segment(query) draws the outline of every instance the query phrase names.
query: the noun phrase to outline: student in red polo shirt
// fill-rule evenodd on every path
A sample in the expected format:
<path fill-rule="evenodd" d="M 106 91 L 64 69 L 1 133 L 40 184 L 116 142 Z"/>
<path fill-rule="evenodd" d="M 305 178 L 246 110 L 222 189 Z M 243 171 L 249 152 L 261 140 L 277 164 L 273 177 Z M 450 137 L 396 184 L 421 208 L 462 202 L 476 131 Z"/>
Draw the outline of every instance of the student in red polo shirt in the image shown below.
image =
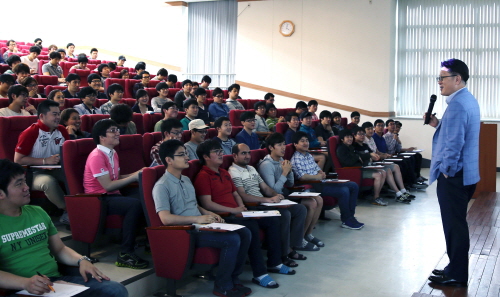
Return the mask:
<path fill-rule="evenodd" d="M 229 173 L 220 167 L 223 161 L 223 150 L 219 142 L 215 140 L 207 140 L 199 145 L 197 149 L 197 154 L 202 165 L 204 165 L 198 174 L 194 184 L 198 198 L 202 207 L 208 210 L 218 212 L 229 212 L 233 214 L 237 214 L 247 210 L 240 197 Z M 281 258 L 280 227 L 280 223 L 278 217 L 264 217 L 257 220 L 251 219 L 241 219 L 229 217 L 225 221 L 244 225 L 252 232 L 252 238 L 248 253 L 254 276 L 252 282 L 267 288 L 277 288 L 279 285 L 266 273 L 266 269 L 260 248 L 261 244 L 259 237 L 259 228 L 264 229 L 265 234 L 268 245 L 268 251 L 267 272 L 279 273 L 289 275 L 295 274 L 295 270 L 283 264 Z"/>

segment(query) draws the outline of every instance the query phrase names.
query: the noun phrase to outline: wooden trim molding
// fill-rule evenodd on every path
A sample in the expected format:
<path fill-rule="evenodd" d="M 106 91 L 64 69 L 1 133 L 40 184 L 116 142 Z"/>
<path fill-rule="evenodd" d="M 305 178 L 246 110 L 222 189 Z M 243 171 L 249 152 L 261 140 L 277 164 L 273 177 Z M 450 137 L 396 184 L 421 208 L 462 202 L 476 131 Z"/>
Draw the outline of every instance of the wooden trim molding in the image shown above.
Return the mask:
<path fill-rule="evenodd" d="M 337 109 L 348 111 L 357 111 L 364 115 L 372 117 L 376 117 L 389 118 L 395 117 L 395 113 L 393 111 L 387 112 L 383 112 L 371 111 L 352 106 L 345 105 L 323 100 L 315 98 L 297 94 L 271 88 L 253 84 L 246 82 L 236 80 L 236 83 L 243 87 L 245 87 L 265 92 L 270 92 L 276 95 L 280 95 L 298 100 L 306 101 L 315 100 L 321 105 L 327 106 L 332 108 Z"/>
<path fill-rule="evenodd" d="M 98 48 L 99 52 L 110 55 L 118 57 L 118 56 L 123 55 L 130 59 L 139 61 L 143 61 L 149 65 L 152 65 L 170 70 L 181 72 L 181 67 L 179 66 L 172 65 L 161 63 L 155 61 L 149 60 L 134 56 L 129 55 L 125 53 L 120 53 L 100 48 Z M 80 46 L 79 44 L 78 49 L 82 49 L 89 50 L 94 47 L 92 46 Z"/>
<path fill-rule="evenodd" d="M 166 1 L 168 2 L 164 2 L 168 5 L 173 6 L 181 6 L 188 7 L 188 3 L 187 3 L 183 1 Z"/>

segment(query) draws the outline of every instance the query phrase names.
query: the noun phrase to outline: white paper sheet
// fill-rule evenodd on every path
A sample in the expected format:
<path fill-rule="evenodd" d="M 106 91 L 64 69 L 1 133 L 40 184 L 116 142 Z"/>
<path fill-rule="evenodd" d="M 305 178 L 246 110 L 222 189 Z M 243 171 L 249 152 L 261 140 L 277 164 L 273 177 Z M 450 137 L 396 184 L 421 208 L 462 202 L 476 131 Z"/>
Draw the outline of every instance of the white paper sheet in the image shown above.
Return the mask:
<path fill-rule="evenodd" d="M 394 164 L 394 162 L 375 162 L 376 164 L 383 165 L 387 165 Z"/>
<path fill-rule="evenodd" d="M 404 159 L 396 158 L 389 158 L 391 159 L 386 159 L 384 160 L 391 161 L 401 161 Z"/>
<path fill-rule="evenodd" d="M 246 226 L 236 224 L 220 223 L 213 223 L 209 224 L 193 224 L 196 228 L 197 229 L 201 228 L 216 229 L 231 231 L 234 231 L 245 227 Z"/>
<path fill-rule="evenodd" d="M 61 297 L 66 297 L 73 296 L 82 292 L 90 288 L 88 287 L 77 285 L 66 284 L 54 283 L 53 287 L 55 291 L 55 293 L 51 291 L 51 292 L 43 294 L 44 295 L 38 295 L 32 294 L 25 290 L 20 291 L 15 294 L 18 294 L 34 296 L 40 296 Z"/>
<path fill-rule="evenodd" d="M 61 167 L 61 165 L 32 165 L 34 166 L 30 166 L 30 168 L 49 169 L 60 169 Z"/>
<path fill-rule="evenodd" d="M 366 166 L 362 168 L 371 169 L 380 169 L 384 167 L 381 165 L 377 165 L 375 166 Z"/>
<path fill-rule="evenodd" d="M 338 183 L 350 182 L 349 181 L 351 180 L 339 179 L 325 179 L 321 181 L 323 182 Z"/>
<path fill-rule="evenodd" d="M 315 197 L 321 195 L 321 193 L 309 192 L 294 192 L 290 194 L 289 197 Z"/>
<path fill-rule="evenodd" d="M 406 153 L 401 153 L 401 155 L 408 155 L 409 156 L 417 154 L 413 152 L 404 152 Z"/>
<path fill-rule="evenodd" d="M 285 200 L 282 200 L 278 203 L 261 203 L 261 205 L 268 206 L 278 206 L 291 205 L 298 204 L 295 202 L 287 199 L 283 199 Z"/>
<path fill-rule="evenodd" d="M 280 212 L 276 210 L 270 210 L 268 211 L 246 211 L 242 212 L 243 217 L 268 217 L 277 216 L 281 216 Z"/>

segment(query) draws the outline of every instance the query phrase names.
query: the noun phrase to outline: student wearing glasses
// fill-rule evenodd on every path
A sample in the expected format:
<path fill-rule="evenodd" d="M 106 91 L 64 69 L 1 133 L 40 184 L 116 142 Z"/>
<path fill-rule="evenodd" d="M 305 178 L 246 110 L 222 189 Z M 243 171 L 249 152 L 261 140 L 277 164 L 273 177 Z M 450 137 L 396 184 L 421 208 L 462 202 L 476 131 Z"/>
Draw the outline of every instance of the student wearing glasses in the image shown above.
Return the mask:
<path fill-rule="evenodd" d="M 0 108 L 0 116 L 29 116 L 33 114 L 37 115 L 36 114 L 36 110 L 34 106 L 28 103 L 28 90 L 24 86 L 20 85 L 15 85 L 10 87 L 8 93 L 9 102 L 9 106 L 4 108 Z"/>
<path fill-rule="evenodd" d="M 183 135 L 182 125 L 178 119 L 174 118 L 169 118 L 161 123 L 161 131 L 163 139 L 161 140 L 151 148 L 150 156 L 153 161 L 150 167 L 158 166 L 164 164 L 159 154 L 160 145 L 165 141 L 174 139 L 180 141 L 182 140 L 182 133 Z"/>
<path fill-rule="evenodd" d="M 144 70 L 141 74 L 141 82 L 135 84 L 133 88 L 133 92 L 134 96 L 136 95 L 138 90 L 147 88 L 150 81 L 150 76 L 149 72 L 145 71 Z"/>
<path fill-rule="evenodd" d="M 32 76 L 28 77 L 20 84 L 25 87 L 26 87 L 29 93 L 28 92 L 28 97 L 33 98 L 45 98 L 47 97 L 43 94 L 38 93 L 38 83 Z"/>
<path fill-rule="evenodd" d="M 168 119 L 177 119 L 178 113 L 178 109 L 176 105 L 173 101 L 169 101 L 169 102 L 164 103 L 161 108 L 161 111 L 163 118 L 156 123 L 154 127 L 154 132 L 160 132 L 162 123 Z M 182 128 L 182 124 L 181 122 L 181 126 Z"/>
<path fill-rule="evenodd" d="M 80 99 L 82 103 L 74 106 L 74 108 L 78 111 L 80 115 L 91 114 L 102 114 L 101 110 L 99 108 L 95 107 L 95 103 L 97 98 L 96 95 L 97 94 L 96 90 L 91 87 L 84 87 L 78 94 Z"/>
<path fill-rule="evenodd" d="M 208 109 L 211 116 L 214 121 L 218 119 L 220 117 L 229 117 L 229 109 L 227 105 L 223 102 L 223 91 L 219 88 L 215 88 L 212 92 L 212 96 L 214 100 L 215 101 L 211 104 L 210 104 Z"/>
<path fill-rule="evenodd" d="M 108 99 L 108 98 L 105 93 L 101 93 L 105 90 L 104 89 L 102 86 L 102 82 L 101 78 L 98 74 L 94 73 L 91 73 L 87 78 L 88 83 L 90 87 L 92 87 L 96 92 L 96 98 L 99 99 Z"/>
<path fill-rule="evenodd" d="M 258 138 L 257 134 L 253 131 L 256 125 L 255 113 L 251 111 L 246 111 L 241 114 L 240 119 L 243 129 L 237 134 L 235 138 L 237 143 L 244 143 L 248 145 L 251 150 L 259 149 L 261 145 Z"/>

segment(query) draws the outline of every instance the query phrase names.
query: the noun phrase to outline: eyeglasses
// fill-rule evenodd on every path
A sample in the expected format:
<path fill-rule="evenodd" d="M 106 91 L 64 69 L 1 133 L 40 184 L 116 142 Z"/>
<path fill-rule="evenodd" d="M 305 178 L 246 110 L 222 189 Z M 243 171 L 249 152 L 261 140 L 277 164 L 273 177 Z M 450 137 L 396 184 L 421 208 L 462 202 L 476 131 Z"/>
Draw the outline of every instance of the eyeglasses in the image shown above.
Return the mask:
<path fill-rule="evenodd" d="M 458 75 L 450 75 L 448 76 L 440 76 L 436 77 L 436 81 L 438 82 L 443 81 L 444 78 L 449 77 L 454 77 Z"/>
<path fill-rule="evenodd" d="M 193 129 L 194 131 L 199 133 L 202 134 L 207 134 L 207 130 L 205 129 Z"/>
<path fill-rule="evenodd" d="M 184 132 L 180 131 L 172 131 L 168 134 L 179 135 L 180 135 Z"/>
<path fill-rule="evenodd" d="M 364 136 L 367 134 L 363 132 L 357 132 L 359 133 L 355 133 L 360 136 Z"/>
<path fill-rule="evenodd" d="M 248 123 L 253 122 L 257 121 L 255 120 L 257 119 L 248 119 L 246 120 L 244 121 L 246 122 L 250 122 Z"/>
<path fill-rule="evenodd" d="M 178 111 L 179 109 L 176 107 L 172 107 L 174 106 L 167 108 L 170 110 L 174 110 Z"/>
<path fill-rule="evenodd" d="M 101 83 L 101 80 L 92 80 L 91 83 L 98 84 L 96 83 Z"/>
<path fill-rule="evenodd" d="M 150 79 L 150 76 L 144 76 L 141 78 L 146 79 Z"/>
<path fill-rule="evenodd" d="M 215 150 L 211 150 L 210 152 L 212 153 L 212 152 L 218 155 L 222 155 L 224 151 L 222 150 L 224 149 L 219 149 Z"/>
<path fill-rule="evenodd" d="M 96 95 L 92 95 L 94 94 L 90 95 L 86 95 L 85 97 L 90 99 L 95 98 L 96 98 Z"/>
<path fill-rule="evenodd" d="M 21 93 L 21 95 L 20 93 L 18 97 L 28 97 L 28 94 L 26 93 Z"/>
<path fill-rule="evenodd" d="M 105 131 L 108 133 L 115 133 L 116 135 L 117 131 L 119 134 L 120 130 L 117 128 L 112 128 L 108 130 Z"/>
<path fill-rule="evenodd" d="M 39 85 L 35 84 L 31 84 L 27 85 L 27 87 L 36 87 Z"/>
<path fill-rule="evenodd" d="M 217 96 L 213 96 L 219 98 L 223 98 L 223 95 L 215 95 Z"/>
<path fill-rule="evenodd" d="M 172 156 L 177 157 L 175 156 L 180 157 L 186 158 L 184 157 L 189 157 L 187 153 L 181 153 L 179 154 L 175 154 Z"/>
<path fill-rule="evenodd" d="M 385 125 L 383 124 L 377 124 L 376 127 L 385 127 Z"/>

